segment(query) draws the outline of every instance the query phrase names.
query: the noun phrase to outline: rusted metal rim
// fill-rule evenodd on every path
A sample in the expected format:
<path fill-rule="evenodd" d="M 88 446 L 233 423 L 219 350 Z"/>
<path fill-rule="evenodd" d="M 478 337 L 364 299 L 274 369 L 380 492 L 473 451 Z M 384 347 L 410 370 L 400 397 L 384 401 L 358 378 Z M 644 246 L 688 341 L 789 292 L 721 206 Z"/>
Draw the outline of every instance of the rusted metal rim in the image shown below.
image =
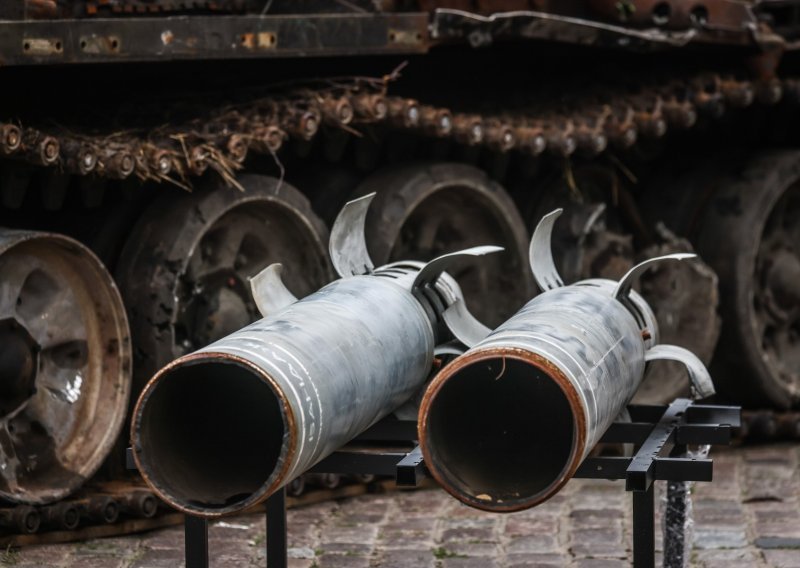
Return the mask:
<path fill-rule="evenodd" d="M 5 463 L 0 473 L 0 497 L 19 503 L 44 504 L 69 496 L 97 471 L 113 447 L 123 425 L 131 387 L 131 351 L 127 319 L 122 301 L 111 277 L 97 257 L 77 241 L 57 234 L 2 230 L 0 234 L 0 332 L 3 352 L 0 357 L 0 459 Z"/>
<path fill-rule="evenodd" d="M 164 367 L 148 382 L 135 405 L 131 427 L 131 442 L 133 457 L 138 470 L 147 484 L 162 500 L 183 513 L 209 518 L 214 518 L 237 512 L 244 511 L 259 504 L 289 481 L 287 477 L 293 463 L 297 447 L 297 438 L 296 417 L 288 400 L 273 377 L 253 363 L 245 359 L 228 353 L 218 352 L 200 352 L 181 357 Z M 148 441 L 140 439 L 143 413 L 144 409 L 157 386 L 175 369 L 205 363 L 217 363 L 232 364 L 248 371 L 268 386 L 278 401 L 283 425 L 285 442 L 275 463 L 279 465 L 264 482 L 259 489 L 246 498 L 228 506 L 210 509 L 186 503 L 178 499 L 165 489 L 160 480 L 154 479 L 146 457 L 143 457 L 143 447 Z M 252 448 L 257 453 L 262 448 Z"/>
<path fill-rule="evenodd" d="M 575 473 L 583 458 L 586 441 L 586 415 L 578 392 L 564 373 L 549 360 L 535 353 L 523 349 L 513 348 L 486 347 L 473 350 L 458 358 L 444 368 L 433 380 L 425 392 L 420 407 L 418 425 L 418 436 L 425 463 L 434 478 L 447 492 L 460 501 L 475 508 L 491 512 L 511 512 L 523 510 L 537 505 L 545 501 L 557 493 Z M 460 490 L 433 458 L 428 430 L 431 411 L 437 397 L 445 384 L 461 371 L 474 364 L 500 358 L 513 359 L 533 366 L 555 382 L 566 398 L 573 417 L 573 442 L 567 462 L 556 480 L 537 493 L 514 502 L 497 503 L 483 500 Z"/>

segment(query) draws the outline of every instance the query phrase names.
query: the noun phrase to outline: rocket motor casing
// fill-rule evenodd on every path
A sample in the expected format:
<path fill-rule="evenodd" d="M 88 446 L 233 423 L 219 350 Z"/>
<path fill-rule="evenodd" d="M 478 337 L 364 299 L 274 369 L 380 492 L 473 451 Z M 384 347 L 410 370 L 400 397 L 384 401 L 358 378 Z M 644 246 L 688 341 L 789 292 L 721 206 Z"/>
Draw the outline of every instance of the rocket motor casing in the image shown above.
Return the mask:
<path fill-rule="evenodd" d="M 132 443 L 139 471 L 162 499 L 186 513 L 210 517 L 243 510 L 259 502 L 400 405 L 422 386 L 431 368 L 435 344 L 433 321 L 408 286 L 410 268 L 394 268 L 371 275 L 344 278 L 289 306 L 165 367 L 148 383 L 134 411 Z M 261 454 L 258 458 L 244 457 L 255 451 Z"/>
<path fill-rule="evenodd" d="M 522 309 L 438 374 L 426 391 L 420 411 L 419 434 L 427 465 L 442 486 L 457 498 L 477 508 L 494 511 L 514 511 L 534 506 L 556 493 L 569 478 L 636 391 L 644 374 L 646 348 L 657 341 L 658 332 L 654 314 L 642 297 L 634 292 L 630 295 L 637 317 L 612 295 L 617 283 L 609 280 L 594 279 L 547 291 L 528 302 Z M 464 405 L 476 405 L 470 420 L 495 437 L 482 446 L 482 435 L 477 426 L 472 437 L 473 452 L 454 441 L 463 425 L 457 415 L 471 414 Z M 555 427 L 570 434 L 558 442 L 569 449 L 556 448 L 530 462 L 519 456 L 531 455 L 552 444 L 541 444 L 536 437 L 552 437 Z M 544 420 L 528 419 L 523 415 L 537 413 Z M 557 463 L 543 465 L 543 461 L 553 458 Z M 505 472 L 500 477 L 490 470 Z"/>

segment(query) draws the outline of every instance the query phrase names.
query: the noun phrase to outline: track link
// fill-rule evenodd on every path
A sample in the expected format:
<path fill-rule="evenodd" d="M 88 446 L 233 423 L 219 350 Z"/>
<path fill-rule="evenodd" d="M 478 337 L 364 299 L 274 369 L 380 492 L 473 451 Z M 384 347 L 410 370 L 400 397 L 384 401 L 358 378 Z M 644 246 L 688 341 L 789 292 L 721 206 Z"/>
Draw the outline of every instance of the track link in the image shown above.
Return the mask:
<path fill-rule="evenodd" d="M 38 128 L 9 121 L 0 124 L 0 152 L 2 156 L 79 175 L 95 175 L 102 178 L 125 179 L 134 176 L 144 181 L 170 182 L 188 189 L 193 179 L 212 169 L 230 185 L 238 187 L 235 175 L 250 153 L 275 155 L 288 140 L 310 141 L 319 135 L 323 125 L 361 137 L 360 127 L 368 125 L 385 126 L 431 138 L 448 139 L 466 146 L 484 147 L 502 155 L 515 150 L 533 156 L 545 153 L 561 157 L 573 155 L 596 156 L 610 149 L 628 149 L 647 139 L 663 138 L 669 131 L 692 129 L 702 119 L 719 120 L 727 110 L 745 108 L 757 102 L 772 106 L 783 98 L 800 101 L 800 78 L 750 80 L 714 73 L 701 73 L 686 77 L 669 79 L 629 88 L 597 89 L 566 103 L 536 105 L 533 101 L 511 101 L 502 115 L 467 109 L 459 111 L 423 103 L 414 99 L 390 96 L 390 80 L 356 78 L 291 88 L 267 97 L 218 108 L 187 122 L 142 130 L 136 129 L 104 134 L 74 132 L 61 128 Z"/>

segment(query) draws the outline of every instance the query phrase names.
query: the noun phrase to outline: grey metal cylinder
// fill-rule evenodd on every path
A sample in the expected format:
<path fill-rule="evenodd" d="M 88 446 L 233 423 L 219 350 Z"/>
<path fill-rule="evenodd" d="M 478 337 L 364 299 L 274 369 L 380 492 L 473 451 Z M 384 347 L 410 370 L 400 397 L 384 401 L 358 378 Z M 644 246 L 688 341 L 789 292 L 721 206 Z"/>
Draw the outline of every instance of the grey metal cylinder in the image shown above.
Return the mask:
<path fill-rule="evenodd" d="M 506 322 L 440 372 L 427 389 L 419 413 L 419 437 L 426 464 L 439 483 L 456 498 L 472 506 L 489 511 L 513 511 L 535 506 L 556 493 L 569 478 L 633 395 L 643 378 L 646 350 L 657 341 L 657 325 L 653 313 L 639 294 L 631 291 L 629 308 L 613 296 L 618 283 L 607 280 L 587 280 L 568 287 L 554 288 L 534 298 Z"/>
<path fill-rule="evenodd" d="M 343 278 L 261 320 L 165 367 L 147 385 L 134 410 L 132 433 L 133 454 L 144 479 L 161 498 L 178 509 L 194 515 L 213 517 L 252 507 L 400 405 L 422 386 L 432 366 L 434 347 L 434 322 L 410 289 L 408 269 L 393 268 L 381 274 Z"/>

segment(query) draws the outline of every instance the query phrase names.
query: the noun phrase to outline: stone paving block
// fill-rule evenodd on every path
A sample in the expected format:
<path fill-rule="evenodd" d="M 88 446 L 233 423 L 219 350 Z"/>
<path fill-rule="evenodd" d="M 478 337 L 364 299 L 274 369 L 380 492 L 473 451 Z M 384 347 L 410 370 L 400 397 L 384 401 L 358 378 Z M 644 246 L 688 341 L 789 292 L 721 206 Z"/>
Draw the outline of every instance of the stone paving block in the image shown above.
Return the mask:
<path fill-rule="evenodd" d="M 572 543 L 581 543 L 589 545 L 607 543 L 612 543 L 616 544 L 622 542 L 622 530 L 621 526 L 615 527 L 612 526 L 604 528 L 589 528 L 573 529 L 571 537 Z"/>
<path fill-rule="evenodd" d="M 138 537 L 141 544 L 155 550 L 162 549 L 168 549 L 183 548 L 184 540 L 184 534 L 183 527 L 170 527 L 170 528 L 153 531 L 146 533 Z"/>
<path fill-rule="evenodd" d="M 768 566 L 772 568 L 800 568 L 800 553 L 796 550 L 764 550 L 763 555 Z"/>
<path fill-rule="evenodd" d="M 784 537 L 762 536 L 755 539 L 754 544 L 761 549 L 792 549 L 796 550 L 798 555 L 800 555 L 800 538 L 794 537 Z"/>
<path fill-rule="evenodd" d="M 85 558 L 110 557 L 120 557 L 131 551 L 130 544 L 128 541 L 120 541 L 120 539 L 93 539 L 76 545 L 72 550 L 72 554 L 82 560 Z"/>
<path fill-rule="evenodd" d="M 176 562 L 182 562 L 185 557 L 185 552 L 183 548 L 167 549 L 151 549 L 147 547 L 142 547 L 138 552 L 136 561 L 140 561 L 143 559 L 164 559 L 174 564 Z"/>
<path fill-rule="evenodd" d="M 248 567 L 252 565 L 251 558 L 245 555 L 210 555 L 209 560 L 210 566 L 217 568 L 239 568 L 244 566 Z"/>
<path fill-rule="evenodd" d="M 35 566 L 46 566 L 49 564 L 55 566 L 69 566 L 71 563 L 70 547 L 65 546 L 56 547 L 52 546 L 32 546 L 23 548 L 16 550 L 8 550 L 0 552 L 0 566 L 19 566 L 25 564 Z"/>
<path fill-rule="evenodd" d="M 493 527 L 458 527 L 444 530 L 439 540 L 443 542 L 456 541 L 491 541 L 494 537 L 494 532 Z"/>
<path fill-rule="evenodd" d="M 606 527 L 610 525 L 618 525 L 621 527 L 624 516 L 623 510 L 617 509 L 573 509 L 570 513 L 570 520 L 573 526 L 582 528 L 601 527 Z"/>
<path fill-rule="evenodd" d="M 374 525 L 365 525 L 367 526 L 354 527 L 325 526 L 321 531 L 321 537 L 330 542 L 344 542 L 344 543 L 373 541 L 377 536 L 379 528 Z"/>
<path fill-rule="evenodd" d="M 335 524 L 343 526 L 347 526 L 365 524 L 372 524 L 380 522 L 384 519 L 386 513 L 385 511 L 374 513 L 353 511 L 355 512 L 349 512 L 338 517 L 337 521 Z"/>
<path fill-rule="evenodd" d="M 791 494 L 795 492 L 795 483 L 793 479 L 760 478 L 748 480 L 745 484 L 745 488 L 744 495 L 747 500 L 765 500 L 769 499 L 780 500 L 786 495 Z"/>
<path fill-rule="evenodd" d="M 316 564 L 321 568 L 368 568 L 370 564 L 370 559 L 367 557 L 351 555 L 333 554 L 326 554 L 319 556 L 316 560 Z"/>
<path fill-rule="evenodd" d="M 435 545 L 429 535 L 424 535 L 414 538 L 410 538 L 404 534 L 399 535 L 392 533 L 383 533 L 377 541 L 376 547 L 386 550 L 429 550 Z"/>
<path fill-rule="evenodd" d="M 499 550 L 498 544 L 494 543 L 476 542 L 452 542 L 445 545 L 441 545 L 440 549 L 442 549 L 457 556 L 478 557 L 486 557 L 488 558 L 497 557 Z"/>
<path fill-rule="evenodd" d="M 709 527 L 697 524 L 694 530 L 694 548 L 703 549 L 741 548 L 747 546 L 747 537 L 745 528 L 738 528 L 730 529 L 713 527 Z"/>
<path fill-rule="evenodd" d="M 599 558 L 624 558 L 627 554 L 627 548 L 622 545 L 614 543 L 606 543 L 590 545 L 586 545 L 581 543 L 575 543 L 570 546 L 569 552 L 577 558 L 588 558 L 592 557 Z"/>
<path fill-rule="evenodd" d="M 568 560 L 563 555 L 557 554 L 538 554 L 523 553 L 519 554 L 508 554 L 506 560 L 507 568 L 548 568 L 563 567 Z"/>
<path fill-rule="evenodd" d="M 800 541 L 800 521 L 783 521 L 777 520 L 772 522 L 760 522 L 756 521 L 753 526 L 755 534 L 765 537 L 779 537 L 793 539 Z"/>
<path fill-rule="evenodd" d="M 491 514 L 482 512 L 482 516 L 478 517 L 462 518 L 445 518 L 441 521 L 444 528 L 483 528 L 492 529 L 498 521 L 499 517 L 495 514 Z"/>
<path fill-rule="evenodd" d="M 570 552 L 577 557 L 624 558 L 627 554 L 627 548 L 623 541 L 623 535 L 621 527 L 617 528 L 601 528 L 573 530 L 570 543 Z"/>
<path fill-rule="evenodd" d="M 350 542 L 346 543 L 336 542 L 321 543 L 319 550 L 326 554 L 333 553 L 367 556 L 372 552 L 373 547 L 370 545 L 359 543 L 354 543 Z"/>
<path fill-rule="evenodd" d="M 757 551 L 749 549 L 725 549 L 721 550 L 698 550 L 693 552 L 691 556 L 692 560 L 692 564 L 705 567 L 710 566 L 722 566 L 729 568 L 736 566 L 759 566 L 761 562 L 761 556 Z"/>
<path fill-rule="evenodd" d="M 316 555 L 315 550 L 309 547 L 291 547 L 287 549 L 287 557 L 291 559 L 291 558 L 300 559 L 314 559 Z"/>
<path fill-rule="evenodd" d="M 576 560 L 574 564 L 578 568 L 629 568 L 629 564 L 627 561 L 610 559 L 590 558 Z"/>
<path fill-rule="evenodd" d="M 432 516 L 428 517 L 422 517 L 406 518 L 402 517 L 393 519 L 383 524 L 382 527 L 384 530 L 407 531 L 412 531 L 416 532 L 421 531 L 427 532 L 432 531 L 438 519 Z"/>
<path fill-rule="evenodd" d="M 757 521 L 800 521 L 800 510 L 796 503 L 792 503 L 781 500 L 768 500 L 766 501 L 756 501 L 746 502 L 745 507 L 752 512 Z"/>
<path fill-rule="evenodd" d="M 510 553 L 547 553 L 556 552 L 561 549 L 557 535 L 538 534 L 533 533 L 528 536 L 514 538 L 509 541 L 506 546 L 506 550 Z"/>
<path fill-rule="evenodd" d="M 381 531 L 376 541 L 382 548 L 411 549 L 419 549 L 429 547 L 433 542 L 430 534 L 420 531 L 416 532 L 410 531 Z"/>
<path fill-rule="evenodd" d="M 493 559 L 487 558 L 451 557 L 453 558 L 446 558 L 441 560 L 439 564 L 442 568 L 493 568 L 502 566 L 502 564 Z"/>
<path fill-rule="evenodd" d="M 404 551 L 392 550 L 384 551 L 373 564 L 376 566 L 391 568 L 431 568 L 435 566 L 436 560 L 431 549 L 426 550 L 412 551 Z"/>
<path fill-rule="evenodd" d="M 548 516 L 543 518 L 529 518 L 511 517 L 507 518 L 504 533 L 508 536 L 522 536 L 534 534 L 558 534 L 560 526 L 558 518 Z"/>
<path fill-rule="evenodd" d="M 102 555 L 100 556 L 87 556 L 81 557 L 80 561 L 75 564 L 76 567 L 85 568 L 123 568 L 129 564 L 123 559 Z"/>
<path fill-rule="evenodd" d="M 458 506 L 453 508 L 449 508 L 445 511 L 447 516 L 453 518 L 462 518 L 482 520 L 487 519 L 490 514 L 484 511 L 478 510 L 463 504 L 457 502 Z"/>

